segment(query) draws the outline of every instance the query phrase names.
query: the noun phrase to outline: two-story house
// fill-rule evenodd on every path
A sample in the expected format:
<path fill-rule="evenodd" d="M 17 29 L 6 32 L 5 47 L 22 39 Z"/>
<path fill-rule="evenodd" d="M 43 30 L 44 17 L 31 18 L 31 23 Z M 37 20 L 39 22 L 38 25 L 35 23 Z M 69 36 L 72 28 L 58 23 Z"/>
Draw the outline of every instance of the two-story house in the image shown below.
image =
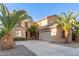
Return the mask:
<path fill-rule="evenodd" d="M 31 25 L 32 23 L 32 21 L 28 20 L 24 19 L 26 20 L 24 20 L 16 25 L 13 29 L 12 31 L 14 39 L 15 38 L 30 38 L 30 33 L 26 31 Z"/>
<path fill-rule="evenodd" d="M 54 22 L 57 18 L 57 16 L 55 15 L 51 16 L 49 16 L 45 18 L 44 18 L 36 23 L 39 24 L 39 30 L 38 28 L 39 34 L 39 39 L 42 40 L 52 42 L 65 42 L 64 35 L 62 28 L 63 27 L 58 27 L 58 26 L 53 24 Z M 69 41 L 72 41 L 72 32 L 70 32 Z"/>
<path fill-rule="evenodd" d="M 27 20 L 26 19 L 19 23 L 14 27 L 12 31 L 13 33 L 13 37 L 16 38 L 20 38 L 18 37 L 23 38 L 30 38 L 31 36 L 30 32 L 29 31 L 25 31 L 30 27 L 31 27 L 32 24 L 35 23 L 39 25 L 38 30 L 38 34 L 37 35 L 40 41 L 41 40 L 52 42 L 64 42 L 65 41 L 64 37 L 64 33 L 63 32 L 62 27 L 58 27 L 57 25 L 53 24 L 54 22 L 57 18 L 57 16 L 55 15 L 52 16 L 48 16 L 37 22 L 34 22 Z M 72 41 L 72 32 L 70 32 L 69 41 Z"/>

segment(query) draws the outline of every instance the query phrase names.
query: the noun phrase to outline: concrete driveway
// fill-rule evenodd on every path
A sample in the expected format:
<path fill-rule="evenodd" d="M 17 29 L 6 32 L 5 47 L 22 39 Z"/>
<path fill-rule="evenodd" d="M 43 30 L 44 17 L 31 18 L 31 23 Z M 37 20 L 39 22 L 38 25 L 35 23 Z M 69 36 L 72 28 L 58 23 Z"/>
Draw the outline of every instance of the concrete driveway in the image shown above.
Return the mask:
<path fill-rule="evenodd" d="M 52 43 L 47 42 L 43 41 L 35 40 L 31 40 L 27 41 L 16 41 L 16 44 L 19 45 L 23 45 L 27 48 L 35 53 L 39 56 L 79 56 L 79 48 L 75 48 L 63 46 Z"/>

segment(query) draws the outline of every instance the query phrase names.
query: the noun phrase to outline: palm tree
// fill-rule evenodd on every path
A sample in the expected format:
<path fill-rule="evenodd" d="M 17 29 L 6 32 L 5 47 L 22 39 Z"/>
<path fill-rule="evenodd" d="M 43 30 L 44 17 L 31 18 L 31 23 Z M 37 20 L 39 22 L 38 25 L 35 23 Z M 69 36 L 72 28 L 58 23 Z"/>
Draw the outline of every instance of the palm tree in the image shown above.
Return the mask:
<path fill-rule="evenodd" d="M 65 41 L 66 42 L 68 43 L 70 41 L 68 39 L 70 35 L 70 32 L 74 23 L 76 22 L 76 17 L 77 19 L 78 14 L 74 14 L 73 12 L 68 11 L 68 13 L 62 13 L 59 15 L 57 17 L 56 23 L 57 25 L 62 27 L 64 31 Z"/>
<path fill-rule="evenodd" d="M 1 24 L 0 29 L 1 29 L 0 34 L 0 40 L 1 38 L 0 45 L 1 49 L 8 49 L 13 47 L 14 46 L 14 42 L 12 34 L 12 30 L 16 24 L 20 22 L 26 18 L 28 18 L 28 14 L 23 10 L 16 11 L 14 10 L 11 14 L 8 10 L 7 7 L 6 7 L 2 4 L 0 4 L 0 22 L 1 22 L 0 26 Z"/>
<path fill-rule="evenodd" d="M 76 38 L 75 38 L 77 43 L 78 41 L 79 43 L 79 21 L 76 21 L 74 25 L 74 27 Z"/>
<path fill-rule="evenodd" d="M 29 31 L 31 35 L 31 39 L 36 39 L 36 38 L 38 34 L 37 35 L 38 25 L 36 24 L 32 24 L 31 27 L 26 30 L 27 31 Z"/>
<path fill-rule="evenodd" d="M 79 21 L 76 21 L 73 25 L 73 26 L 77 33 L 78 31 L 79 33 Z"/>

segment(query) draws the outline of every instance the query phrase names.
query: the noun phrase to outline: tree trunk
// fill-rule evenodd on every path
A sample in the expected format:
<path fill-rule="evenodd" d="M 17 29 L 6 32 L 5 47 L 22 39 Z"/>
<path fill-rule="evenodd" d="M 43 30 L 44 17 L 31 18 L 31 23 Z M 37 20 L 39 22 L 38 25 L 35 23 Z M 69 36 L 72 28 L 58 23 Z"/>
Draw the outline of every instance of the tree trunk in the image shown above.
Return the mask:
<path fill-rule="evenodd" d="M 3 49 L 9 49 L 13 48 L 14 44 L 14 42 L 13 37 L 11 33 L 6 33 L 1 39 L 0 45 L 1 49 L 5 50 Z"/>
<path fill-rule="evenodd" d="M 65 42 L 68 43 L 69 43 L 69 31 L 67 30 L 66 29 L 64 35 L 65 33 Z"/>

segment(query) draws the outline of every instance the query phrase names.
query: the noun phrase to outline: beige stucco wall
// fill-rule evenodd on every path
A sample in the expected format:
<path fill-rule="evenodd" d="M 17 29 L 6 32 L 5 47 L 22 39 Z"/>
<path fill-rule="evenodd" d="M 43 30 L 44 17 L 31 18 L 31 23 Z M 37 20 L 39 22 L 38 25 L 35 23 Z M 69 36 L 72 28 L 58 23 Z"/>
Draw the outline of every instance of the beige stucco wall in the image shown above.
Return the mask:
<path fill-rule="evenodd" d="M 20 24 L 21 25 L 16 25 L 13 29 L 12 31 L 14 39 L 15 37 L 16 39 L 15 32 L 16 31 L 21 31 L 21 37 L 26 38 L 26 30 L 30 27 L 31 27 L 32 22 L 25 19 L 26 20 L 21 21 Z M 27 22 L 27 27 L 25 26 L 25 22 Z M 28 35 L 28 39 L 30 35 L 29 36 L 29 32 L 27 35 Z"/>
<path fill-rule="evenodd" d="M 12 31 L 13 33 L 13 37 L 16 38 L 15 33 L 15 31 L 21 31 L 21 36 L 22 38 L 26 38 L 26 32 L 24 28 L 18 27 L 16 29 L 15 27 Z"/>
<path fill-rule="evenodd" d="M 46 18 L 36 23 L 39 25 L 39 27 L 48 25 L 48 22 Z"/>
<path fill-rule="evenodd" d="M 62 38 L 62 27 L 55 27 L 51 28 L 46 30 L 48 31 L 44 32 L 44 30 L 39 31 L 39 39 L 42 40 L 50 42 L 59 42 L 57 43 L 61 42 L 65 42 L 65 38 Z M 70 31 L 70 34 L 68 39 L 70 43 L 72 40 L 72 31 Z"/>
<path fill-rule="evenodd" d="M 32 22 L 27 22 L 27 28 L 30 28 L 32 24 Z"/>
<path fill-rule="evenodd" d="M 52 28 L 50 29 L 51 33 L 52 34 L 53 32 L 57 32 L 55 33 L 57 34 L 53 35 L 52 36 L 52 41 L 55 42 L 65 42 L 65 38 L 62 38 L 62 27 L 55 27 L 57 28 Z M 69 40 L 70 43 L 72 40 L 72 31 L 70 29 L 70 33 L 68 41 Z"/>
<path fill-rule="evenodd" d="M 21 26 L 25 28 L 25 22 L 23 20 L 21 23 Z"/>
<path fill-rule="evenodd" d="M 56 42 L 64 42 L 64 38 L 62 38 L 62 27 L 56 27 L 57 30 L 56 35 Z"/>
<path fill-rule="evenodd" d="M 45 18 L 38 22 L 36 23 L 39 24 L 39 30 L 41 26 L 42 27 L 44 28 L 46 25 L 48 29 L 49 27 L 49 33 L 51 33 L 51 35 L 50 35 L 52 39 L 51 38 L 52 42 L 65 42 L 65 40 L 66 39 L 62 38 L 62 27 L 57 27 L 57 23 L 56 25 L 52 25 L 52 23 L 58 18 L 55 16 L 49 16 Z M 40 36 L 40 38 L 45 40 L 44 36 L 45 38 L 46 36 L 46 41 L 48 39 L 49 42 L 50 40 L 48 37 L 49 34 L 46 33 L 46 34 L 42 32 L 42 29 L 41 32 L 38 33 L 42 33 L 38 36 Z M 71 43 L 72 39 L 72 31 L 70 31 L 69 40 Z"/>
<path fill-rule="evenodd" d="M 48 21 L 48 25 L 51 25 L 57 18 L 55 15 L 53 16 L 49 16 L 47 17 Z"/>

